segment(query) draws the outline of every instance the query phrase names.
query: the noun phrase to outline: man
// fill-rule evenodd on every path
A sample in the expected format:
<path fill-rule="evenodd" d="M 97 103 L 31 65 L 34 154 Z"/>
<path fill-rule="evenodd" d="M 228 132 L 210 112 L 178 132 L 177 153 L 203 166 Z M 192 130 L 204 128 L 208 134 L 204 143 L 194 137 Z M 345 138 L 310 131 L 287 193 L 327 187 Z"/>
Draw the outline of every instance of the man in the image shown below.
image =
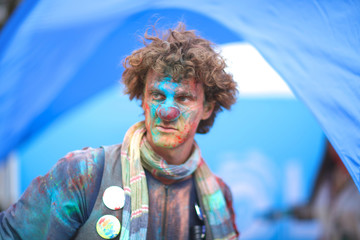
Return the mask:
<path fill-rule="evenodd" d="M 178 239 L 234 239 L 238 237 L 234 216 L 230 191 L 220 179 L 213 175 L 202 158 L 199 148 L 194 140 L 195 133 L 207 133 L 214 122 L 216 114 L 224 108 L 228 109 L 235 101 L 236 85 L 231 76 L 224 72 L 225 62 L 213 49 L 210 42 L 198 36 L 192 31 L 186 31 L 182 23 L 174 30 L 170 30 L 161 37 L 145 35 L 149 43 L 126 58 L 124 64 L 123 82 L 131 99 L 136 98 L 141 100 L 146 121 L 137 123 L 127 131 L 122 144 L 94 149 L 90 148 L 70 153 L 58 162 L 54 168 L 46 175 L 35 179 L 18 202 L 0 215 L 0 236 L 4 239 Z"/>

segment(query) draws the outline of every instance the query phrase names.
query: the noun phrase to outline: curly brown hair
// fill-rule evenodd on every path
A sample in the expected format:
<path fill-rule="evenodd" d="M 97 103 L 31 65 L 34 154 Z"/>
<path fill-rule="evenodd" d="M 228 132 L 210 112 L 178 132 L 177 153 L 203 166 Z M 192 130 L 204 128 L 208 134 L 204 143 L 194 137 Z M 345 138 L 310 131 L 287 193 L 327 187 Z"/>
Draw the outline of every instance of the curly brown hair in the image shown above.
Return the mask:
<path fill-rule="evenodd" d="M 149 35 L 147 30 L 144 35 L 144 47 L 133 52 L 130 56 L 126 57 L 123 63 L 125 70 L 122 76 L 122 80 L 125 85 L 125 93 L 129 95 L 130 101 L 134 98 L 143 100 L 146 78 L 148 71 L 151 70 L 163 76 L 171 76 L 175 81 L 179 81 L 193 77 L 204 85 L 205 101 L 216 103 L 212 114 L 207 120 L 201 120 L 197 129 L 197 133 L 207 133 L 214 122 L 217 113 L 223 110 L 223 108 L 229 109 L 236 101 L 237 92 L 236 83 L 233 79 L 232 75 L 225 72 L 224 69 L 226 66 L 224 59 L 214 49 L 214 44 L 207 40 L 202 38 L 192 30 L 186 30 L 185 24 L 180 22 L 175 29 L 171 29 L 161 34 L 153 28 L 155 34 Z"/>

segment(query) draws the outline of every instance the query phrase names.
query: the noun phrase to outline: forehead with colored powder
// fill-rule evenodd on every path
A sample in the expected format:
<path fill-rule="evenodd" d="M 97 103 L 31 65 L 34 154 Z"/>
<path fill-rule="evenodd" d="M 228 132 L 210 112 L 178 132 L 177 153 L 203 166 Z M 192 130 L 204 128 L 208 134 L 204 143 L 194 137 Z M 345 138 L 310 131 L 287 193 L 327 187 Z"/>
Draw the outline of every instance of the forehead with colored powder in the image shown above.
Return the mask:
<path fill-rule="evenodd" d="M 198 94 L 203 95 L 203 89 L 201 83 L 197 82 L 195 78 L 183 79 L 174 80 L 171 76 L 163 76 L 152 71 L 147 76 L 145 91 L 147 90 L 149 91 L 154 90 L 162 90 L 170 94 L 178 94 L 193 95 L 194 97 L 200 95 Z"/>

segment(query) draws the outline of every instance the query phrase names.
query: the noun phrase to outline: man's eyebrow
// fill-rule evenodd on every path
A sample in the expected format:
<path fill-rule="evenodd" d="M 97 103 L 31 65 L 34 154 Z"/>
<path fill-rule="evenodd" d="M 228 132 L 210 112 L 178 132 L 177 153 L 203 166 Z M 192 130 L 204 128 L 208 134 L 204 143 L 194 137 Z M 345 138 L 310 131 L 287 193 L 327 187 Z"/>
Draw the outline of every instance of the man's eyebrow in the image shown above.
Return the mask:
<path fill-rule="evenodd" d="M 154 86 L 149 86 L 147 90 L 150 92 L 164 92 L 162 90 Z"/>
<path fill-rule="evenodd" d="M 197 95 L 193 93 L 193 92 L 185 90 L 180 90 L 182 89 L 178 90 L 177 89 L 176 94 L 177 96 L 181 95 L 183 96 L 187 96 L 194 97 Z"/>

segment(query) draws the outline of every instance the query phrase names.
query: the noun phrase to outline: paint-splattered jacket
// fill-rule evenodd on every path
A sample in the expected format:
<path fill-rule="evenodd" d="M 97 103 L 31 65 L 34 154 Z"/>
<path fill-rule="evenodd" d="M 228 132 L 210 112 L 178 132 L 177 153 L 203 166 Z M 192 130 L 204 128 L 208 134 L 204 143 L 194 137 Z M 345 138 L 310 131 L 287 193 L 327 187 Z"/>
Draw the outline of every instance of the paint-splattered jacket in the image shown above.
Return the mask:
<path fill-rule="evenodd" d="M 70 153 L 63 158 L 44 176 L 35 178 L 18 202 L 0 214 L 0 239 L 94 239 L 102 239 L 96 232 L 96 223 L 99 218 L 106 214 L 114 215 L 121 219 L 122 210 L 113 211 L 107 208 L 102 201 L 102 194 L 107 187 L 115 185 L 122 186 L 120 156 L 120 144 L 112 147 L 94 149 L 90 148 Z M 200 223 L 194 209 L 194 205 L 197 199 L 194 183 L 192 178 L 166 186 L 146 172 L 149 191 L 149 221 L 147 239 L 189 239 L 189 228 Z M 225 196 L 231 214 L 235 229 L 235 216 L 233 210 L 230 190 L 221 179 L 218 179 Z"/>

